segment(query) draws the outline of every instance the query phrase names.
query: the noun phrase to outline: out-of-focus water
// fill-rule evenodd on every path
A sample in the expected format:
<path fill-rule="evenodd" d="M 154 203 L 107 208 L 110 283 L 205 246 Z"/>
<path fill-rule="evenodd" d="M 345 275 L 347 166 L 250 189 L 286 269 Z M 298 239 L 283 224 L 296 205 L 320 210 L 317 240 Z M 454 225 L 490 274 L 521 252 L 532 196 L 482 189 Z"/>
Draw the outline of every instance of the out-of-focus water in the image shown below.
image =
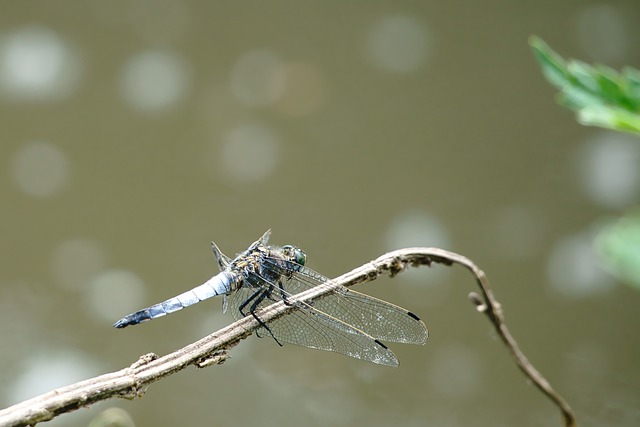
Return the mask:
<path fill-rule="evenodd" d="M 582 0 L 563 2 L 254 2 L 136 1 L 130 2 L 13 2 L 0 13 L 0 199 L 0 343 L 0 408 L 83 378 L 122 368 L 150 350 L 163 355 L 232 322 L 215 300 L 122 332 L 110 326 L 122 315 L 165 299 L 204 281 L 218 269 L 208 247 L 211 239 L 232 256 L 272 227 L 272 242 L 297 244 L 307 252 L 309 267 L 334 277 L 392 249 L 407 246 L 441 246 L 472 258 L 487 272 L 513 333 L 528 356 L 573 406 L 582 425 L 636 426 L 640 421 L 640 344 L 636 336 L 640 314 L 640 294 L 602 272 L 590 246 L 599 220 L 639 204 L 638 139 L 576 124 L 571 114 L 553 103 L 553 91 L 543 79 L 526 45 L 529 34 L 538 34 L 562 54 L 587 61 L 640 68 L 640 6 L 633 0 L 598 5 Z M 105 402 L 53 421 L 51 425 L 81 426 L 105 410 L 137 425 L 160 425 L 457 426 L 560 425 L 559 414 L 518 372 L 488 323 L 465 298 L 475 285 L 466 272 L 437 267 L 364 286 L 359 289 L 411 309 L 425 319 L 431 334 L 426 347 L 393 345 L 402 365 L 394 369 L 251 337 L 231 351 L 232 359 L 220 367 L 187 370 L 151 386 L 143 400 Z"/>

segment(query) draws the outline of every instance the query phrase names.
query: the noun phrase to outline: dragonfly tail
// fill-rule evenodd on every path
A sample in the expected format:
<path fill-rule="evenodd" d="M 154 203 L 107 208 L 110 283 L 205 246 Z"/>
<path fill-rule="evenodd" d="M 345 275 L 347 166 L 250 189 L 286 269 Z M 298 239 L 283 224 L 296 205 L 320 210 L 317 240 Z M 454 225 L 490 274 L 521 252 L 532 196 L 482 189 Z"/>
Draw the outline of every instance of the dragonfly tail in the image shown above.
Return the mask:
<path fill-rule="evenodd" d="M 223 272 L 213 277 L 203 284 L 179 295 L 162 302 L 128 315 L 117 321 L 114 325 L 115 328 L 124 328 L 130 325 L 135 325 L 145 321 L 164 316 L 165 315 L 182 309 L 214 296 L 226 294 L 231 291 L 233 276 L 225 272 Z"/>

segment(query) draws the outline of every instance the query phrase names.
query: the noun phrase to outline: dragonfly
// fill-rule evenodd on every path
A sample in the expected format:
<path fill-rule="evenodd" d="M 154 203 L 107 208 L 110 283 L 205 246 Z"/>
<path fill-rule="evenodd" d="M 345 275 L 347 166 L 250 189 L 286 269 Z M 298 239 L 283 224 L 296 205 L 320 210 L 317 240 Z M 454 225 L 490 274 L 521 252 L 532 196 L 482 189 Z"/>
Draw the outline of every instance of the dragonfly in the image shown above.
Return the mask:
<path fill-rule="evenodd" d="M 417 315 L 397 305 L 351 290 L 312 270 L 306 266 L 307 257 L 304 251 L 294 245 L 268 246 L 270 230 L 233 259 L 223 254 L 215 243 L 211 242 L 212 250 L 221 271 L 203 284 L 179 295 L 126 316 L 116 322 L 113 327 L 122 328 L 167 315 L 215 296 L 222 296 L 223 314 L 230 306 L 234 318 L 238 320 L 247 316 L 255 318 L 259 325 L 256 331 L 256 336 L 273 338 L 278 344 L 289 343 L 309 348 L 330 351 L 378 364 L 395 367 L 399 365 L 398 358 L 382 341 L 415 344 L 426 344 L 429 330 Z M 262 308 L 280 301 L 295 308 L 284 315 L 265 322 L 260 319 L 259 313 Z M 329 291 L 316 299 L 303 301 L 294 300 L 295 295 L 317 287 L 330 287 Z"/>

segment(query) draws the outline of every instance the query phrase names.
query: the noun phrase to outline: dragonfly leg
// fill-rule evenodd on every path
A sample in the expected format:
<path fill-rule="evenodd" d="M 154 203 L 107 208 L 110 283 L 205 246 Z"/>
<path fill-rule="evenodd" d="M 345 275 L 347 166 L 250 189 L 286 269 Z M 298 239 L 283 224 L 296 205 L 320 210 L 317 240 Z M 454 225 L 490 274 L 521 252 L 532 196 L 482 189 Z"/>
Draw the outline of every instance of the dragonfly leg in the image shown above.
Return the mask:
<path fill-rule="evenodd" d="M 278 287 L 280 291 L 281 298 L 285 305 L 289 306 L 293 305 L 288 301 L 288 296 L 283 284 L 281 280 L 279 280 L 278 283 Z"/>
<path fill-rule="evenodd" d="M 270 298 L 271 291 L 269 290 L 259 289 L 243 302 L 238 308 L 238 309 L 243 316 L 246 316 L 245 309 L 247 305 L 251 304 L 248 311 L 258 322 L 271 336 L 275 340 L 278 345 L 283 346 L 274 335 L 270 328 L 259 318 L 255 312 L 260 303 L 266 299 L 266 298 Z M 261 337 L 257 331 L 256 336 Z"/>
<path fill-rule="evenodd" d="M 242 303 L 238 308 L 238 310 L 242 316 L 246 316 L 248 313 L 244 311 L 246 310 L 245 309 L 250 302 L 256 298 L 259 294 L 263 292 L 263 290 L 262 289 L 258 289 L 248 298 L 244 301 Z"/>

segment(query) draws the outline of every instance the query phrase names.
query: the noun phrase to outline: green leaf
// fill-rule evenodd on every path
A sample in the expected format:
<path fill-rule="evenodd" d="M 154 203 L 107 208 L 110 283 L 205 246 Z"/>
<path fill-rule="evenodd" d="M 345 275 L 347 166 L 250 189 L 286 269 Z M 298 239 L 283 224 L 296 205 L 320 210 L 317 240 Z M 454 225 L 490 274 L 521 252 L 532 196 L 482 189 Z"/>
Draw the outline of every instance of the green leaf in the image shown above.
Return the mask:
<path fill-rule="evenodd" d="M 632 114 L 625 110 L 620 109 L 594 106 L 595 107 L 586 107 L 578 111 L 577 119 L 579 123 L 586 125 L 596 126 L 628 132 L 640 134 L 640 116 Z"/>
<path fill-rule="evenodd" d="M 639 71 L 629 67 L 625 67 L 622 71 L 623 78 L 624 78 L 627 84 L 627 89 L 628 95 L 631 100 L 635 101 L 635 108 L 640 110 L 640 73 Z"/>
<path fill-rule="evenodd" d="M 596 239 L 595 246 L 598 254 L 605 268 L 624 282 L 640 290 L 640 212 L 636 212 L 611 222 L 603 227 Z"/>
<path fill-rule="evenodd" d="M 534 36 L 530 37 L 530 45 L 532 46 L 535 57 L 539 63 L 545 76 L 550 83 L 561 89 L 568 83 L 568 74 L 566 70 L 567 67 L 565 62 L 561 57 L 551 50 L 549 46 L 542 40 Z"/>
<path fill-rule="evenodd" d="M 602 127 L 622 131 L 640 134 L 640 72 L 630 67 L 624 68 L 621 73 L 604 65 L 593 66 L 584 62 L 573 60 L 566 61 L 538 37 L 532 36 L 529 41 L 536 59 L 539 64 L 544 75 L 550 83 L 560 89 L 557 99 L 558 103 L 576 112 L 577 120 L 582 124 Z"/>

